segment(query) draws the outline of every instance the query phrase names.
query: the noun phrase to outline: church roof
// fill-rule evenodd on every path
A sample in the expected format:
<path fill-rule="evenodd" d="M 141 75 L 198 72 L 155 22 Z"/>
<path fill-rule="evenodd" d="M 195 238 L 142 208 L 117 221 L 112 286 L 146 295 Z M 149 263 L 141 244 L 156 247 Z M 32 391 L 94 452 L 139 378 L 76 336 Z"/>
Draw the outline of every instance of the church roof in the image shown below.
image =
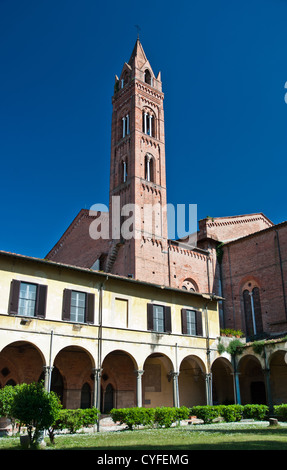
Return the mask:
<path fill-rule="evenodd" d="M 57 262 L 59 262 L 86 268 L 90 268 L 102 253 L 108 252 L 108 240 L 102 238 L 96 239 L 91 236 L 91 230 L 92 224 L 98 217 L 99 213 L 86 209 L 82 209 L 75 218 L 59 240 L 46 256 L 46 259 Z M 109 214 L 101 212 L 101 216 L 106 218 L 108 220 Z"/>

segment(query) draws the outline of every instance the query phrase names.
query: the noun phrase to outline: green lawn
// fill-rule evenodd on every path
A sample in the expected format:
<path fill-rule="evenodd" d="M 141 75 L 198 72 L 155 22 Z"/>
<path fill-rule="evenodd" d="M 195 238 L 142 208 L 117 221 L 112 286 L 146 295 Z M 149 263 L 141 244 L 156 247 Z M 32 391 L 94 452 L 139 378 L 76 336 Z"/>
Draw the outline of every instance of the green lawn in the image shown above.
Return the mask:
<path fill-rule="evenodd" d="M 287 450 L 287 424 L 282 423 L 276 428 L 270 427 L 268 422 L 257 423 L 223 423 L 208 425 L 196 425 L 177 427 L 166 429 L 141 429 L 95 433 L 58 435 L 55 439 L 55 446 L 50 446 L 48 437 L 45 439 L 47 443 L 45 450 L 84 450 L 88 449 L 93 450 L 167 450 L 171 451 L 204 450 Z M 19 437 L 2 437 L 0 441 L 0 450 L 16 450 L 21 449 Z"/>

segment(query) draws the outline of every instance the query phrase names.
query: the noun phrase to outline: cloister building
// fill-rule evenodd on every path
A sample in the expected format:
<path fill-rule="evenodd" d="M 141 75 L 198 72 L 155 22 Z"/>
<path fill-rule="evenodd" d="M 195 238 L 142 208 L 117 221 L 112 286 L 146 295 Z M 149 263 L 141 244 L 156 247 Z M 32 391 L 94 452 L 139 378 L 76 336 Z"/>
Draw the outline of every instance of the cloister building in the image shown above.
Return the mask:
<path fill-rule="evenodd" d="M 271 405 L 287 401 L 287 366 L 286 361 L 287 309 L 286 292 L 287 240 L 286 223 L 275 225 L 262 213 L 199 220 L 197 232 L 185 238 L 170 240 L 168 234 L 164 116 L 161 74 L 155 75 L 138 38 L 131 56 L 115 80 L 112 119 L 110 167 L 110 200 L 108 212 L 82 209 L 44 260 L 0 251 L 0 386 L 44 379 L 46 387 L 58 392 L 64 406 L 70 408 L 96 406 L 106 413 L 113 407 L 192 405 L 218 403 L 267 403 Z M 218 344 L 226 344 L 231 340 L 220 336 L 223 328 L 241 329 L 244 333 L 242 353 L 234 358 L 226 352 L 220 354 Z M 254 340 L 266 339 L 259 353 L 254 347 Z"/>

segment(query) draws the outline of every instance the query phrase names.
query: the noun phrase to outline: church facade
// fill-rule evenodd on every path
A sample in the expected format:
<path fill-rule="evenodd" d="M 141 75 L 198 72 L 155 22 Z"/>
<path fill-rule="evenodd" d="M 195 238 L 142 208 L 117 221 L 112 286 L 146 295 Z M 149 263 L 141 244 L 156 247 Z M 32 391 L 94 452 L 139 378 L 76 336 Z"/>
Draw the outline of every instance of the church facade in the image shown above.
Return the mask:
<path fill-rule="evenodd" d="M 112 407 L 141 406 L 170 406 L 221 403 L 279 403 L 287 401 L 287 366 L 285 362 L 287 325 L 286 289 L 287 269 L 287 238 L 286 223 L 275 225 L 262 213 L 199 220 L 197 233 L 178 240 L 169 240 L 168 233 L 164 117 L 164 98 L 160 73 L 155 75 L 138 38 L 129 60 L 124 64 L 121 74 L 115 78 L 111 135 L 109 212 L 81 210 L 61 238 L 43 260 L 0 252 L 0 327 L 2 331 L 0 347 L 0 386 L 44 378 L 47 388 L 57 391 L 66 407 L 74 408 L 94 405 L 107 413 Z M 246 345 L 241 356 L 234 360 L 227 352 L 219 354 L 218 343 L 230 341 L 221 337 L 220 329 L 229 328 L 243 331 Z M 257 354 L 252 347 L 252 341 L 265 338 L 264 354 Z"/>

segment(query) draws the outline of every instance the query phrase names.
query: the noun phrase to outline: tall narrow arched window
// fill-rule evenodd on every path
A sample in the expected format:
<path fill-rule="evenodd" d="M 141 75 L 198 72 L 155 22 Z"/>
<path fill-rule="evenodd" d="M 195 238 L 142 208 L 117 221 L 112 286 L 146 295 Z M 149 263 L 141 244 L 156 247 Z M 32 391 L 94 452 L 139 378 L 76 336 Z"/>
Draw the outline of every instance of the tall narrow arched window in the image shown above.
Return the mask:
<path fill-rule="evenodd" d="M 152 137 L 155 137 L 155 118 L 153 114 L 151 112 L 147 111 L 144 110 L 142 116 L 142 129 L 143 133 Z"/>
<path fill-rule="evenodd" d="M 129 114 L 128 114 L 122 117 L 122 138 L 123 138 L 130 134 L 130 123 Z"/>
<path fill-rule="evenodd" d="M 148 85 L 152 85 L 152 77 L 150 72 L 147 68 L 144 73 L 144 79 L 145 83 L 150 84 Z"/>
<path fill-rule="evenodd" d="M 120 179 L 119 183 L 126 183 L 128 174 L 128 169 L 127 160 L 125 157 L 122 161 L 121 159 L 119 172 L 120 174 Z"/>
<path fill-rule="evenodd" d="M 246 336 L 254 336 L 259 334 L 263 332 L 262 314 L 261 309 L 260 295 L 259 288 L 255 286 L 255 287 L 248 289 L 243 290 L 243 299 L 245 320 L 246 330 Z"/>
<path fill-rule="evenodd" d="M 145 159 L 145 179 L 150 182 L 154 182 L 154 161 L 152 155 L 148 154 L 146 154 Z"/>
<path fill-rule="evenodd" d="M 126 72 L 124 72 L 123 76 L 122 76 L 120 84 L 121 84 L 121 88 L 122 88 L 128 83 L 129 79 L 128 73 Z"/>

